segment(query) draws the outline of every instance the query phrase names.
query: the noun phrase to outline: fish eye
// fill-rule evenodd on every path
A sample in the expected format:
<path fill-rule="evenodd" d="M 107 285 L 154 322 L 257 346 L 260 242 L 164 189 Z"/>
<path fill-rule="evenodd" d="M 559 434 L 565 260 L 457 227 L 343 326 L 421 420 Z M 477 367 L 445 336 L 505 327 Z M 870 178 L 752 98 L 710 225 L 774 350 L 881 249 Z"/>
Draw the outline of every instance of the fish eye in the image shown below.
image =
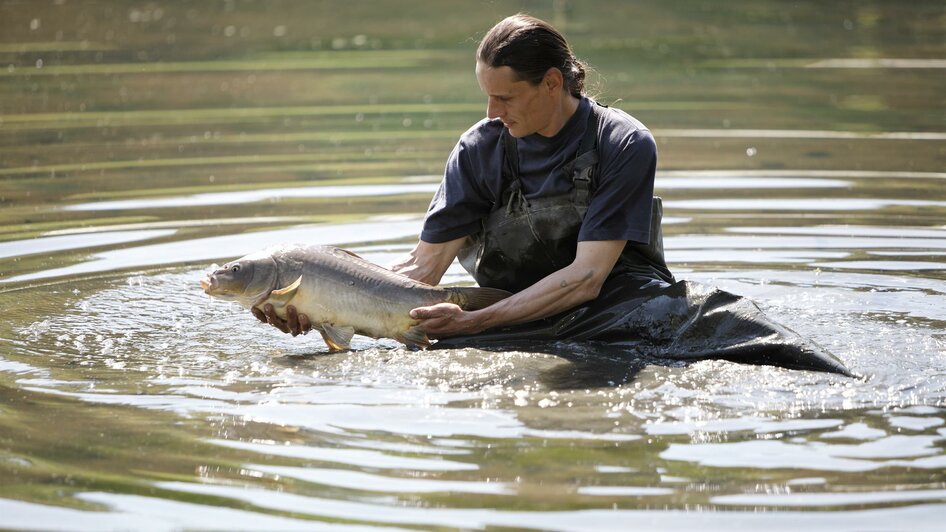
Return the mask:
<path fill-rule="evenodd" d="M 241 268 L 239 264 L 234 264 L 236 265 L 231 266 L 230 270 L 234 273 L 239 272 Z"/>

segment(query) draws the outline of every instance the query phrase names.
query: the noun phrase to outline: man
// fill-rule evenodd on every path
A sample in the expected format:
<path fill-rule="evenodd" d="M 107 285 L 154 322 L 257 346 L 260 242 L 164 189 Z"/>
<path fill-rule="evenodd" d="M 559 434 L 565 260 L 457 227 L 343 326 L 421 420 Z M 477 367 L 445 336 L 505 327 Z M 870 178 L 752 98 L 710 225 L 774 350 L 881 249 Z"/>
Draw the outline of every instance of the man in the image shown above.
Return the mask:
<path fill-rule="evenodd" d="M 480 285 L 508 290 L 514 295 L 483 309 L 469 312 L 447 302 L 410 311 L 429 337 L 441 339 L 436 346 L 493 346 L 550 341 L 589 341 L 616 347 L 622 354 L 689 361 L 711 358 L 854 375 L 830 353 L 767 318 L 753 302 L 733 294 L 686 281 L 675 282 L 663 258 L 660 199 L 653 197 L 657 147 L 648 129 L 621 110 L 602 107 L 584 95 L 585 70 L 561 34 L 544 21 L 517 14 L 496 24 L 481 41 L 477 52 L 476 77 L 487 98 L 487 116 L 463 134 L 448 159 L 443 180 L 428 209 L 420 239 L 409 255 L 391 268 L 418 281 L 436 285 L 456 257 Z M 311 329 L 309 318 L 288 307 L 288 321 L 279 319 L 269 304 L 263 312 L 253 308 L 256 317 L 296 336 Z"/>
<path fill-rule="evenodd" d="M 545 21 L 521 14 L 503 19 L 487 33 L 478 47 L 475 75 L 487 99 L 487 117 L 463 134 L 447 162 L 444 179 L 429 208 L 420 240 L 407 257 L 392 266 L 393 270 L 420 281 L 436 285 L 457 256 L 481 285 L 508 289 L 515 295 L 484 309 L 470 312 L 448 303 L 414 309 L 410 316 L 422 320 L 421 327 L 432 339 L 475 334 L 492 328 L 530 322 L 558 314 L 595 299 L 608 279 L 620 273 L 640 284 L 674 281 L 664 262 L 659 236 L 659 203 L 654 213 L 653 191 L 657 147 L 648 129 L 621 110 L 602 108 L 584 95 L 585 69 L 561 34 Z M 290 312 L 286 323 L 268 309 L 265 314 L 254 309 L 256 317 L 294 335 L 312 328 L 307 317 Z"/>

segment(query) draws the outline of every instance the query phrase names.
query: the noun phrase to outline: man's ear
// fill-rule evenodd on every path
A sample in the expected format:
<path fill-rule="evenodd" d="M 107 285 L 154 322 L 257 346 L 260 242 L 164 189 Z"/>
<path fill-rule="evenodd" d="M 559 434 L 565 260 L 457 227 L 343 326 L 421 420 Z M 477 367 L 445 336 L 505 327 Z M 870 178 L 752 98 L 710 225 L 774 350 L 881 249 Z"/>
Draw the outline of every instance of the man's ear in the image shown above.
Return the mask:
<path fill-rule="evenodd" d="M 557 68 L 551 67 L 546 72 L 541 83 L 552 92 L 559 90 L 563 87 L 564 80 L 562 72 Z"/>

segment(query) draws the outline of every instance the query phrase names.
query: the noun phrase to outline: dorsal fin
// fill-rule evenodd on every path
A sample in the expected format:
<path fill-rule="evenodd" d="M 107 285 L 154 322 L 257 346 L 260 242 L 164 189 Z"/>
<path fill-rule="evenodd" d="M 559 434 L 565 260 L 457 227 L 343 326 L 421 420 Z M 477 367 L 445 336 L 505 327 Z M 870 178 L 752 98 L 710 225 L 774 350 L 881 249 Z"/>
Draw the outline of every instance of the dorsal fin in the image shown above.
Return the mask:
<path fill-rule="evenodd" d="M 334 248 L 335 250 L 340 251 L 347 254 L 351 256 L 362 260 L 366 260 L 358 254 L 350 250 L 342 248 Z"/>
<path fill-rule="evenodd" d="M 356 253 L 346 249 L 328 246 L 326 246 L 332 253 L 338 259 L 355 263 L 358 267 L 366 269 L 377 273 L 384 277 L 386 281 L 410 287 L 427 288 L 433 288 L 433 286 L 423 282 L 414 280 L 404 275 L 367 260 L 360 256 Z"/>

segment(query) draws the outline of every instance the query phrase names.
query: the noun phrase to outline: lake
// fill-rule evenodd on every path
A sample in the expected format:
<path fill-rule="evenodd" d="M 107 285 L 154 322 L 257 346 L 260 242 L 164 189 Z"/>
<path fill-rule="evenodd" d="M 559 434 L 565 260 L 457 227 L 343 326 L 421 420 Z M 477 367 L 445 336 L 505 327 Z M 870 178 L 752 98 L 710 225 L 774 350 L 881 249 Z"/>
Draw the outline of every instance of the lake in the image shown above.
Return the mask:
<path fill-rule="evenodd" d="M 935 530 L 946 516 L 946 7 L 940 0 L 889 2 L 738 0 L 726 2 L 413 1 L 27 2 L 0 0 L 0 357 L 0 528 L 59 530 L 301 529 L 782 530 Z M 863 379 L 711 360 L 687 364 L 650 361 L 580 345 L 557 346 L 558 352 L 455 350 L 412 351 L 391 340 L 356 337 L 351 352 L 331 353 L 317 335 L 293 338 L 257 322 L 247 311 L 203 295 L 198 280 L 214 265 L 275 243 L 302 242 L 343 246 L 384 265 L 411 249 L 448 154 L 461 133 L 486 114 L 473 71 L 477 40 L 499 19 L 522 10 L 555 23 L 593 69 L 590 91 L 600 102 L 622 108 L 650 126 L 660 150 L 656 189 L 663 198 L 666 257 L 674 275 L 750 297 L 773 319 L 828 349 Z M 443 282 L 469 284 L 472 279 L 455 263 Z"/>

